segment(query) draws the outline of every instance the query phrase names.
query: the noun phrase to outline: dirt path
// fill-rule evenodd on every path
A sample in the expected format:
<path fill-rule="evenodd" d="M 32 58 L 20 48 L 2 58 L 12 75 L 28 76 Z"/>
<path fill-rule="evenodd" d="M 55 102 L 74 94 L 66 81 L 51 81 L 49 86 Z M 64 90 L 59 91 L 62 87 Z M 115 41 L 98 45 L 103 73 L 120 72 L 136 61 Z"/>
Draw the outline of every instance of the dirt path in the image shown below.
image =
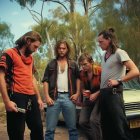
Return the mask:
<path fill-rule="evenodd" d="M 61 127 L 57 127 L 55 135 L 55 140 L 68 140 L 68 133 L 65 127 L 63 126 Z M 0 121 L 0 140 L 8 140 L 7 129 L 6 131 L 6 126 L 5 122 Z M 25 138 L 23 139 L 27 140 L 31 140 L 29 138 L 30 133 L 29 135 L 29 131 L 26 127 L 25 134 Z M 44 133 L 45 131 L 45 126 L 44 128 Z"/>
<path fill-rule="evenodd" d="M 6 125 L 6 121 L 5 118 L 6 118 L 5 114 L 5 110 L 4 106 L 0 101 L 0 140 L 8 140 L 7 129 Z M 59 126 L 57 126 L 55 134 L 55 140 L 66 140 L 70 139 L 68 137 L 68 132 L 65 125 L 64 126 L 64 122 L 63 124 L 60 125 L 59 123 Z M 27 127 L 26 126 L 24 140 L 30 140 L 29 136 L 30 134 L 30 133 Z M 81 137 L 81 133 L 80 135 L 79 140 L 86 140 L 86 139 Z M 44 123 L 44 134 L 45 132 L 45 121 Z"/>

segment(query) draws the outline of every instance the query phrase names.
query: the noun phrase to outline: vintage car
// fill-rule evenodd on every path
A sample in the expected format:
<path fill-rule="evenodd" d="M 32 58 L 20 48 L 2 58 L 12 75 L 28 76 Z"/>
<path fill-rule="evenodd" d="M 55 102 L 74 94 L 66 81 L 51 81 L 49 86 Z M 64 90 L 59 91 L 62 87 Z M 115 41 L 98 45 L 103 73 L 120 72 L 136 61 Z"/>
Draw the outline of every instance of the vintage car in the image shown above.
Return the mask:
<path fill-rule="evenodd" d="M 127 82 L 123 83 L 124 87 L 124 93 L 123 91 L 124 101 L 125 105 L 126 115 L 128 122 L 130 128 L 136 138 L 140 138 L 140 132 L 139 134 L 140 130 L 140 81 L 139 77 L 134 79 Z M 76 106 L 77 110 L 77 124 L 78 122 L 79 116 L 81 108 L 80 104 L 79 104 Z M 60 122 L 64 121 L 64 119 L 62 114 L 61 112 L 59 119 Z M 45 110 L 47 108 L 46 106 Z"/>
<path fill-rule="evenodd" d="M 126 115 L 128 122 L 130 128 L 133 133 L 134 133 L 135 137 L 139 137 L 140 139 L 140 132 L 139 134 L 140 128 L 140 79 L 138 78 L 134 78 L 136 79 L 131 80 L 128 82 L 124 83 L 124 94 L 123 92 L 124 97 L 124 101 L 125 105 Z"/>

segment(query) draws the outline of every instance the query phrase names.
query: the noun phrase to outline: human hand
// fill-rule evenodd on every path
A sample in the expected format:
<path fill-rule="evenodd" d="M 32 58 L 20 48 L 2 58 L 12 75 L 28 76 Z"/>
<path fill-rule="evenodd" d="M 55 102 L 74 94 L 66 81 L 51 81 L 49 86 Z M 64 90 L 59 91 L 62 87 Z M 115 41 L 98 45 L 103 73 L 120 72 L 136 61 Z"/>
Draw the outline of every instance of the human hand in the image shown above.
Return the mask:
<path fill-rule="evenodd" d="M 95 101 L 99 95 L 99 92 L 97 92 L 92 94 L 91 94 L 89 98 L 90 101 Z"/>
<path fill-rule="evenodd" d="M 9 102 L 5 102 L 5 106 L 6 110 L 12 112 L 13 111 L 14 112 L 18 112 L 17 106 L 15 102 L 11 101 L 7 101 Z"/>
<path fill-rule="evenodd" d="M 46 97 L 46 102 L 48 106 L 50 106 L 54 105 L 54 101 L 51 97 L 47 96 L 49 97 Z"/>
<path fill-rule="evenodd" d="M 38 102 L 40 110 L 43 110 L 44 108 L 44 104 L 42 100 L 43 99 L 38 99 Z"/>
<path fill-rule="evenodd" d="M 70 98 L 75 104 L 77 100 L 79 96 L 79 94 L 78 93 L 74 94 L 73 94 Z"/>
<path fill-rule="evenodd" d="M 118 86 L 117 85 L 119 84 L 117 80 L 111 79 L 109 79 L 108 82 L 108 87 Z"/>

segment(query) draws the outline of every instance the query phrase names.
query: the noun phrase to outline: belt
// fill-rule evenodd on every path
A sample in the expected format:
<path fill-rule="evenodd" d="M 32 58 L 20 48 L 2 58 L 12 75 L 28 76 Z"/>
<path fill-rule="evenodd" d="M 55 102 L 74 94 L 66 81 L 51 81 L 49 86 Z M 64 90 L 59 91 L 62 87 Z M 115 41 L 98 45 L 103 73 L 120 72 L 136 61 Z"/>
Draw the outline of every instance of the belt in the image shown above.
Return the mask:
<path fill-rule="evenodd" d="M 101 93 L 103 91 L 108 92 L 106 91 L 111 92 L 113 93 L 111 94 L 116 94 L 117 92 L 120 93 L 123 91 L 123 87 L 114 87 L 112 88 L 106 88 L 100 89 Z"/>
<path fill-rule="evenodd" d="M 59 94 L 67 94 L 69 93 L 65 91 L 61 92 L 58 91 Z"/>

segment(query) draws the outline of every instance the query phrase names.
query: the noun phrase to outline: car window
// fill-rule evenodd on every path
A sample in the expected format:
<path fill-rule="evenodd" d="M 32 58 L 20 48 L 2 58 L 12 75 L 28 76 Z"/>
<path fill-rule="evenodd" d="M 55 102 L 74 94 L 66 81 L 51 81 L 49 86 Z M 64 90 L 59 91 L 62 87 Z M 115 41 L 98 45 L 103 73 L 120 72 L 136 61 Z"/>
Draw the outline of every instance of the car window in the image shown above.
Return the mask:
<path fill-rule="evenodd" d="M 123 83 L 124 89 L 135 89 L 140 90 L 140 81 L 139 77 L 137 77 L 127 82 L 125 82 Z"/>

